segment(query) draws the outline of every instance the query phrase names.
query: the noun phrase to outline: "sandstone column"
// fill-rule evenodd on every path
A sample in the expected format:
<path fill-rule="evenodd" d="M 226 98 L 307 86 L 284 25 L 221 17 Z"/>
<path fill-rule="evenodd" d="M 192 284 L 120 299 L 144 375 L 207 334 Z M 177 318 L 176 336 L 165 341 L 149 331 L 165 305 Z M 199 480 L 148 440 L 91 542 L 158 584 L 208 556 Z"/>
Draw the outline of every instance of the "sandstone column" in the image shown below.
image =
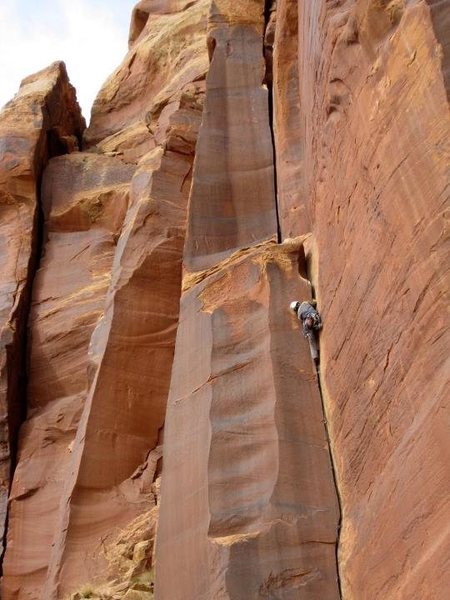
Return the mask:
<path fill-rule="evenodd" d="M 248 600 L 267 597 L 339 599 L 335 549 L 339 514 L 317 380 L 307 347 L 288 309 L 289 299 L 311 296 L 310 284 L 299 276 L 298 254 L 302 243 L 278 246 L 269 98 L 264 83 L 263 45 L 265 4 L 261 2 L 213 2 L 210 17 L 209 47 L 212 60 L 207 80 L 205 111 L 198 141 L 188 215 L 188 232 L 184 256 L 184 286 L 165 429 L 160 521 L 157 535 L 156 592 L 157 600 L 213 599 Z"/>
<path fill-rule="evenodd" d="M 51 156 L 68 152 L 75 148 L 82 133 L 84 125 L 73 88 L 69 83 L 64 63 L 55 63 L 48 68 L 24 80 L 16 97 L 6 105 L 0 114 L 0 360 L 0 543 L 3 549 L 4 529 L 7 499 L 15 456 L 17 431 L 26 413 L 25 386 L 25 365 L 26 327 L 32 282 L 38 258 L 40 231 L 39 186 L 43 169 Z"/>

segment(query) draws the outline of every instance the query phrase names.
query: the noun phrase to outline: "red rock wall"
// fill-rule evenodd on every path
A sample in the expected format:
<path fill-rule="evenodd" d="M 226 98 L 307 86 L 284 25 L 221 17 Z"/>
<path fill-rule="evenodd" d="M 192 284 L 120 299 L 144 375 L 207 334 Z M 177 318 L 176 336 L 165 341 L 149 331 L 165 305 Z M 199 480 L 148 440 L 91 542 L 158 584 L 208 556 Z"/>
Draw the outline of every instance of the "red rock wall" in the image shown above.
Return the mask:
<path fill-rule="evenodd" d="M 222 1 L 211 4 L 208 43 L 212 60 L 206 81 L 207 91 L 205 109 L 197 147 L 184 262 L 187 269 L 193 271 L 208 268 L 241 247 L 276 236 L 277 230 L 274 183 L 273 149 L 269 119 L 268 91 L 264 85 L 265 65 L 262 50 L 264 27 L 264 2 L 251 2 L 233 3 Z"/>
<path fill-rule="evenodd" d="M 338 599 L 446 598 L 450 585 L 445 564 L 450 551 L 446 420 L 448 245 L 444 224 L 448 187 L 449 2 L 441 0 L 351 0 L 327 1 L 141 0 L 132 13 L 128 55 L 99 91 L 81 153 L 76 146 L 84 125 L 61 62 L 24 81 L 18 96 L 0 115 L 0 461 L 0 516 L 4 521 L 17 429 L 22 419 L 14 479 L 10 493 L 7 546 L 3 565 L 2 600 L 79 600 L 88 593 L 93 599 L 151 600 L 156 572 L 156 600 Z M 297 321 L 288 311 L 289 301 L 316 294 L 325 325 L 320 335 L 320 387 Z"/>
<path fill-rule="evenodd" d="M 446 385 L 448 381 L 446 318 L 448 246 L 445 230 L 445 204 L 448 199 L 449 121 L 445 84 L 447 47 L 441 45 L 448 30 L 449 3 L 417 3 L 364 1 L 299 3 L 299 73 L 301 118 L 304 128 L 302 159 L 305 177 L 300 183 L 296 211 L 302 211 L 304 199 L 310 199 L 314 239 L 312 252 L 313 278 L 325 324 L 321 337 L 322 382 L 343 513 L 339 559 L 344 598 L 445 598 L 450 582 L 445 564 L 450 547 L 447 524 L 449 479 L 446 432 Z M 283 226 L 286 236 L 303 232 L 287 200 L 279 212 L 293 215 Z M 291 61 L 280 40 L 279 54 Z M 289 106 L 296 111 L 298 99 Z"/>
<path fill-rule="evenodd" d="M 274 182 L 274 171 L 268 89 L 261 87 L 265 77 L 263 55 L 265 4 L 261 2 L 218 2 L 211 5 L 209 43 L 212 64 L 206 82 L 205 111 L 196 152 L 188 216 L 188 228 L 184 256 L 185 276 L 174 364 L 166 419 L 160 515 L 157 539 L 156 599 L 215 598 L 243 599 L 272 597 L 337 599 L 339 595 L 335 548 L 339 513 L 318 385 L 306 342 L 299 337 L 298 325 L 287 309 L 290 298 L 311 296 L 308 282 L 300 277 L 298 259 L 301 244 L 278 246 Z M 249 250 L 260 238 L 269 240 Z"/>
<path fill-rule="evenodd" d="M 34 287 L 29 346 L 28 417 L 22 429 L 16 474 L 10 500 L 9 543 L 4 562 L 3 592 L 4 598 L 63 598 L 85 582 L 104 583 L 108 578 L 107 547 L 124 527 L 134 527 L 137 518 L 156 504 L 154 478 L 158 476 L 161 437 L 173 356 L 181 285 L 181 260 L 194 151 L 202 112 L 207 48 L 199 46 L 200 35 L 205 38 L 205 1 L 189 6 L 170 5 L 153 16 L 124 61 L 129 74 L 123 83 L 121 67 L 101 90 L 86 139 L 91 146 L 94 131 L 99 142 L 90 152 L 76 153 L 67 158 L 52 160 L 43 177 L 42 203 L 46 216 L 44 253 Z M 145 61 L 154 63 L 153 76 L 158 75 L 156 84 L 165 86 L 153 103 L 145 100 L 149 91 L 133 96 Z M 125 114 L 121 103 L 108 105 L 105 116 L 101 114 L 102 100 L 117 85 L 131 99 Z M 185 70 L 181 83 L 178 70 L 167 70 L 167 56 Z M 179 44 L 173 49 L 173 37 L 178 37 Z"/>
<path fill-rule="evenodd" d="M 277 193 L 280 228 L 285 238 L 307 233 L 311 231 L 310 202 L 305 190 L 303 161 L 304 127 L 300 103 L 298 64 L 298 0 L 285 0 L 277 3 L 275 33 L 273 47 L 273 123 L 276 154 Z"/>
<path fill-rule="evenodd" d="M 238 599 L 282 597 L 288 599 L 300 597 L 331 599 L 339 598 L 335 557 L 338 510 L 317 382 L 307 345 L 299 337 L 298 327 L 286 308 L 286 298 L 310 295 L 309 284 L 298 275 L 297 253 L 268 242 L 250 251 L 242 251 L 186 283 L 192 286 L 183 293 L 173 373 L 166 420 L 160 520 L 157 541 L 156 598 L 229 598 Z"/>
<path fill-rule="evenodd" d="M 75 153 L 64 157 L 52 159 L 44 173 L 41 200 L 46 215 L 44 252 L 34 281 L 29 326 L 28 418 L 21 431 L 17 466 L 10 496 L 8 538 L 14 542 L 5 557 L 4 568 L 9 590 L 30 588 L 35 590 L 42 586 L 52 546 L 62 492 L 69 469 L 74 440 L 88 386 L 87 368 L 89 343 L 94 328 L 102 314 L 105 297 L 109 284 L 116 242 L 128 204 L 129 181 L 135 169 L 134 165 L 125 165 L 116 159 L 83 153 Z"/>
<path fill-rule="evenodd" d="M 148 509 L 153 477 L 147 483 L 145 475 L 149 454 L 158 446 L 165 413 L 177 324 L 181 281 L 181 258 L 184 236 L 185 211 L 190 184 L 189 173 L 192 166 L 192 155 L 170 150 L 171 140 L 169 136 L 167 150 L 158 149 L 142 159 L 131 183 L 131 204 L 117 249 L 111 283 L 105 303 L 105 313 L 91 341 L 91 383 L 73 450 L 70 472 L 59 513 L 60 525 L 57 530 L 49 569 L 46 598 L 58 598 L 73 590 L 80 581 L 80 572 L 91 581 L 98 577 L 98 571 L 106 566 L 101 554 L 101 540 L 107 540 L 111 533 L 124 527 Z M 196 115 L 194 110 L 190 124 L 195 126 Z"/>
<path fill-rule="evenodd" d="M 205 50 L 205 29 L 209 0 L 154 0 L 149 2 L 141 2 L 146 8 L 142 12 L 148 15 L 139 36 L 134 40 L 135 16 L 131 26 L 131 47 L 123 62 L 104 84 L 93 105 L 91 122 L 85 134 L 85 145 L 90 146 L 109 139 L 103 150 L 116 150 L 120 144 L 120 151 L 135 161 L 136 154 L 155 146 L 160 141 L 147 133 L 153 133 L 161 115 L 167 118 L 185 88 L 205 77 L 208 69 L 208 56 Z"/>
<path fill-rule="evenodd" d="M 47 69 L 24 80 L 17 95 L 0 113 L 0 254 L 1 258 L 0 295 L 0 532 L 0 544 L 3 548 L 3 541 L 7 499 L 12 465 L 15 458 L 17 431 L 26 409 L 24 396 L 26 328 L 32 279 L 34 272 L 39 241 L 38 224 L 39 217 L 38 201 L 40 176 L 50 156 L 66 152 L 76 146 L 84 126 L 73 88 L 69 84 L 64 63 L 55 63 Z"/>

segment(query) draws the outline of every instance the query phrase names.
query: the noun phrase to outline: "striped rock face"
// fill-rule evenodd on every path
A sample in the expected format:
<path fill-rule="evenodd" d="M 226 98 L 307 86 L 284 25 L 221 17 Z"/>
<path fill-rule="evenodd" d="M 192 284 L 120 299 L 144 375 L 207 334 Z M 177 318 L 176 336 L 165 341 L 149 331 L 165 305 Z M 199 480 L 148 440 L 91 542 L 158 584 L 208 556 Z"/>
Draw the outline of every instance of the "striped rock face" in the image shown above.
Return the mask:
<path fill-rule="evenodd" d="M 448 375 L 447 291 L 448 287 L 446 217 L 449 177 L 448 48 L 450 17 L 448 2 L 381 2 L 365 1 L 297 3 L 279 2 L 274 57 L 280 71 L 277 112 L 280 206 L 283 235 L 302 235 L 304 215 L 311 221 L 314 240 L 311 274 L 324 324 L 320 337 L 322 386 L 342 508 L 342 524 L 338 556 L 343 598 L 444 598 L 450 582 L 445 563 L 450 547 L 447 524 L 449 476 L 447 465 Z M 291 34 L 293 12 L 298 19 L 298 37 Z M 285 125 L 293 119 L 302 133 Z M 298 76 L 292 71 L 294 54 Z"/>
<path fill-rule="evenodd" d="M 140 0 L 132 12 L 127 56 L 99 91 L 87 130 L 62 62 L 24 80 L 18 95 L 0 114 L 0 527 L 4 543 L 1 600 L 334 600 L 447 598 L 450 583 L 446 561 L 449 554 L 448 385 L 447 271 L 448 247 L 445 225 L 449 178 L 449 3 L 441 0 L 313 0 Z M 322 319 L 318 364 L 314 364 L 290 302 L 315 300 Z"/>
<path fill-rule="evenodd" d="M 40 194 L 39 183 L 48 160 L 53 156 L 67 152 L 77 147 L 85 125 L 76 100 L 75 91 L 69 83 L 64 63 L 55 63 L 46 69 L 24 80 L 16 97 L 5 106 L 0 115 L 0 342 L 0 542 L 3 548 L 8 494 L 11 483 L 11 475 L 16 458 L 18 429 L 26 413 L 26 389 L 25 349 L 27 345 L 27 324 L 32 283 L 38 259 L 40 207 Z"/>

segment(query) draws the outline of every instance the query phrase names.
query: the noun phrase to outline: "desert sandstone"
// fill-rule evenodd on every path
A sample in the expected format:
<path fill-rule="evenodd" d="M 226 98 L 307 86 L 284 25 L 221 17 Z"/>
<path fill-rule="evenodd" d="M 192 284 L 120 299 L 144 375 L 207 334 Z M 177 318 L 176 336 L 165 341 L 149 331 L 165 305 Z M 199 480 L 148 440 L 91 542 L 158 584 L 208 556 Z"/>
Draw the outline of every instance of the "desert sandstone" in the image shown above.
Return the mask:
<path fill-rule="evenodd" d="M 448 273 L 450 3 L 445 0 L 277 0 L 141 0 L 132 11 L 127 56 L 99 91 L 87 129 L 62 61 L 24 80 L 17 95 L 0 113 L 0 539 L 3 543 L 2 600 L 298 600 L 446 600 L 450 586 L 450 499 Z M 324 325 L 320 335 L 320 364 L 317 371 L 289 301 L 316 298 Z"/>

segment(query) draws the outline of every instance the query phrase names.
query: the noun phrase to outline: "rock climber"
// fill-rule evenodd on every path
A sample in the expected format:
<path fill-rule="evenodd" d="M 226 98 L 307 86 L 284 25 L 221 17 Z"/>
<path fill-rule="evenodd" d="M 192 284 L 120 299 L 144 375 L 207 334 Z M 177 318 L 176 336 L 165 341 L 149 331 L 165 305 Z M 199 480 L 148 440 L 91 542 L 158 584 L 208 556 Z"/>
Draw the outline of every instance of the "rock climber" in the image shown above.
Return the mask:
<path fill-rule="evenodd" d="M 290 303 L 290 308 L 297 316 L 302 323 L 303 327 L 303 336 L 308 339 L 313 360 L 318 362 L 318 351 L 316 337 L 316 332 L 322 328 L 322 322 L 319 314 L 311 302 L 316 303 L 313 301 L 309 302 L 294 301 Z"/>
<path fill-rule="evenodd" d="M 298 319 L 302 321 L 303 327 L 303 333 L 306 338 L 308 338 L 310 333 L 321 329 L 322 325 L 321 318 L 315 307 L 310 302 L 304 301 L 300 303 L 299 301 L 293 301 L 290 305 L 291 310 L 297 315 Z"/>

